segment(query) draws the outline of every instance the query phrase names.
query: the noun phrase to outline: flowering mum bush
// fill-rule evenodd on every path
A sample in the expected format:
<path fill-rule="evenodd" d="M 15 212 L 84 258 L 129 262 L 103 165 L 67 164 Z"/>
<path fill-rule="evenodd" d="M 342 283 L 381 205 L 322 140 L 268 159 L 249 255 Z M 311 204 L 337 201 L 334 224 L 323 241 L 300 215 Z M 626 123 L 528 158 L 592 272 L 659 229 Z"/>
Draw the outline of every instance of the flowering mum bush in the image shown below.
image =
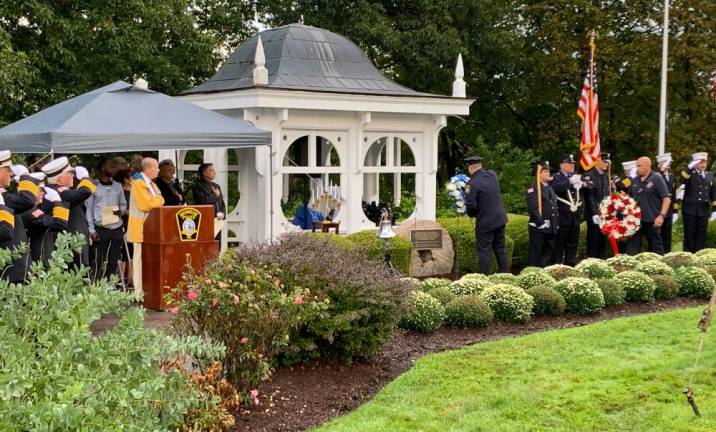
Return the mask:
<path fill-rule="evenodd" d="M 228 378 L 240 391 L 248 392 L 271 375 L 273 359 L 288 347 L 291 333 L 314 315 L 327 307 L 326 299 L 315 296 L 306 288 L 285 285 L 282 280 L 282 271 L 274 267 L 258 266 L 238 260 L 235 250 L 229 249 L 218 259 L 209 263 L 201 276 L 189 268 L 181 282 L 166 296 L 166 302 L 174 316 L 172 327 L 180 335 L 198 335 L 222 342 L 227 349 L 223 364 Z"/>
<path fill-rule="evenodd" d="M 654 297 L 657 299 L 671 299 L 676 298 L 679 294 L 679 285 L 674 275 L 667 275 L 657 274 L 649 276 L 655 283 L 655 288 Z"/>
<path fill-rule="evenodd" d="M 716 253 L 716 248 L 705 248 L 693 253 L 697 256 L 700 256 L 714 254 Z"/>
<path fill-rule="evenodd" d="M 489 276 L 488 275 L 488 279 L 491 284 L 506 284 L 515 286 L 519 286 L 517 276 L 510 273 L 496 273 Z"/>
<path fill-rule="evenodd" d="M 448 279 L 440 278 L 434 278 L 430 277 L 432 278 L 427 278 L 419 282 L 418 288 L 422 291 L 428 291 L 434 288 L 438 287 L 442 287 L 449 288 L 452 283 L 452 281 Z"/>
<path fill-rule="evenodd" d="M 695 298 L 708 299 L 714 290 L 715 284 L 713 277 L 705 270 L 697 267 L 690 267 L 682 266 L 676 270 L 676 280 L 679 285 L 679 293 L 683 296 Z"/>
<path fill-rule="evenodd" d="M 623 254 L 619 254 L 615 256 L 608 258 L 606 261 L 607 264 L 618 273 L 623 271 L 634 270 L 640 262 L 634 257 L 629 255 Z"/>
<path fill-rule="evenodd" d="M 626 271 L 616 275 L 615 279 L 626 293 L 626 301 L 648 302 L 653 300 L 656 286 L 653 280 L 647 275 L 634 271 Z"/>
<path fill-rule="evenodd" d="M 534 304 L 533 298 L 522 289 L 513 285 L 505 284 L 496 284 L 485 289 L 480 295 L 488 303 L 494 314 L 494 319 L 511 322 L 522 323 L 529 321 L 532 315 L 532 311 Z"/>
<path fill-rule="evenodd" d="M 528 273 L 533 272 L 541 273 L 545 271 L 543 268 L 535 266 L 527 266 L 521 270 L 520 274 L 524 274 Z"/>
<path fill-rule="evenodd" d="M 282 270 L 281 280 L 286 289 L 297 288 L 310 289 L 310 296 L 302 300 L 322 304 L 319 310 L 291 332 L 288 346 L 280 355 L 280 361 L 286 365 L 318 357 L 329 357 L 347 361 L 357 358 L 366 358 L 381 349 L 393 333 L 400 318 L 408 306 L 408 293 L 414 289 L 411 282 L 402 281 L 387 269 L 381 257 L 373 258 L 362 249 L 344 250 L 328 239 L 303 234 L 285 235 L 274 242 L 258 245 L 247 245 L 234 250 L 237 259 L 259 266 L 272 266 Z"/>
<path fill-rule="evenodd" d="M 442 305 L 446 305 L 458 296 L 449 289 L 445 287 L 436 287 L 426 292 L 439 301 Z"/>
<path fill-rule="evenodd" d="M 661 261 L 662 257 L 662 256 L 656 253 L 652 252 L 642 252 L 634 256 L 635 259 L 640 262 L 653 261 Z"/>
<path fill-rule="evenodd" d="M 534 300 L 533 313 L 536 315 L 544 315 L 555 316 L 560 315 L 565 312 L 566 304 L 564 297 L 550 286 L 535 286 L 526 291 Z"/>
<path fill-rule="evenodd" d="M 602 292 L 604 299 L 605 307 L 623 304 L 625 302 L 626 294 L 624 290 L 618 282 L 613 279 L 597 279 L 596 282 Z"/>
<path fill-rule="evenodd" d="M 481 273 L 469 273 L 462 276 L 461 280 L 462 279 L 472 279 L 487 280 L 487 276 Z"/>
<path fill-rule="evenodd" d="M 555 279 L 547 273 L 543 271 L 538 272 L 536 271 L 531 271 L 526 273 L 523 271 L 517 278 L 517 284 L 522 288 L 526 290 L 538 286 L 546 286 L 550 287 L 557 283 Z"/>
<path fill-rule="evenodd" d="M 660 261 L 649 260 L 647 261 L 643 261 L 638 264 L 635 271 L 648 275 L 663 275 L 674 276 L 675 272 L 672 268 L 665 263 Z"/>
<path fill-rule="evenodd" d="M 487 278 L 468 277 L 464 277 L 459 280 L 452 282 L 449 289 L 456 295 L 460 296 L 467 295 L 477 295 L 485 289 L 490 283 Z"/>
<path fill-rule="evenodd" d="M 545 267 L 544 271 L 551 276 L 557 281 L 565 279 L 569 277 L 580 277 L 581 273 L 574 269 L 573 267 L 561 264 L 556 264 Z"/>
<path fill-rule="evenodd" d="M 439 328 L 445 318 L 445 309 L 439 301 L 423 291 L 414 291 L 410 293 L 410 305 L 408 311 L 402 318 L 400 322 L 401 327 L 407 329 L 425 333 L 429 333 L 433 332 Z"/>
<path fill-rule="evenodd" d="M 604 308 L 604 297 L 596 282 L 583 277 L 568 278 L 558 282 L 554 288 L 558 292 L 564 297 L 566 303 L 567 311 L 578 314 L 589 314 L 598 312 Z"/>
<path fill-rule="evenodd" d="M 583 260 L 575 266 L 575 269 L 585 276 L 591 279 L 607 279 L 614 276 L 615 272 L 609 265 L 602 260 L 595 258 L 588 258 Z"/>
<path fill-rule="evenodd" d="M 456 298 L 446 305 L 445 310 L 446 315 L 445 322 L 454 327 L 468 328 L 483 327 L 487 326 L 493 319 L 493 313 L 486 300 L 480 297 L 471 295 Z"/>
<path fill-rule="evenodd" d="M 705 249 L 700 251 L 695 254 L 697 263 L 704 268 L 716 265 L 716 249 Z M 705 254 L 704 251 L 708 251 Z"/>
<path fill-rule="evenodd" d="M 688 252 L 672 252 L 667 254 L 662 257 L 662 261 L 671 267 L 675 269 L 683 266 L 687 266 L 689 267 L 698 265 L 696 257 L 692 254 Z"/>

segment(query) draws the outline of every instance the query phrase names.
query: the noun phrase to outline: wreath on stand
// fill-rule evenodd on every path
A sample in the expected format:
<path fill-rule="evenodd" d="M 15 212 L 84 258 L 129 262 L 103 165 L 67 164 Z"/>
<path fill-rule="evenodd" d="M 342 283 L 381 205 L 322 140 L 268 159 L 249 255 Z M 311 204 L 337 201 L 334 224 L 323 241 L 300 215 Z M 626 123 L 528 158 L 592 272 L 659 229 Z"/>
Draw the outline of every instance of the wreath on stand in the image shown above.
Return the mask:
<path fill-rule="evenodd" d="M 601 202 L 599 208 L 599 226 L 602 232 L 609 238 L 615 256 L 618 252 L 617 241 L 626 241 L 639 231 L 641 220 L 641 210 L 635 200 L 624 192 L 613 193 Z"/>

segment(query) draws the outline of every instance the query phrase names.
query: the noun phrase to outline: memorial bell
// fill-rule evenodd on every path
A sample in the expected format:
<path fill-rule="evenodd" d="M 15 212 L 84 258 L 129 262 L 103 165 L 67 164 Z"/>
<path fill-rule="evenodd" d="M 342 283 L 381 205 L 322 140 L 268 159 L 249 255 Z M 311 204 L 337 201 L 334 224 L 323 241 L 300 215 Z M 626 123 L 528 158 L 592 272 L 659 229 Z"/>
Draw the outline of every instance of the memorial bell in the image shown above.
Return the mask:
<path fill-rule="evenodd" d="M 397 236 L 392 227 L 392 222 L 388 212 L 384 209 L 382 212 L 379 227 L 378 237 L 382 239 L 389 239 Z"/>

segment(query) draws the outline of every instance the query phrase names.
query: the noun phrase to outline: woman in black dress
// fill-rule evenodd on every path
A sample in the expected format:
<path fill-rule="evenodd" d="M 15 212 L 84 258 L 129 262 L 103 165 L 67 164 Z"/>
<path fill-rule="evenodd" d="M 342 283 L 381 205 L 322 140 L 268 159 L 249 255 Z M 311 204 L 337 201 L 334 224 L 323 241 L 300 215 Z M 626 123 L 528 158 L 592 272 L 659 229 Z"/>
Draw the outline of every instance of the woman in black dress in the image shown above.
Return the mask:
<path fill-rule="evenodd" d="M 210 204 L 214 206 L 214 211 L 216 219 L 223 220 L 226 216 L 226 206 L 220 186 L 213 182 L 216 172 L 212 163 L 204 163 L 199 166 L 198 171 L 199 179 L 193 184 L 192 188 L 194 204 L 198 205 L 205 204 Z"/>

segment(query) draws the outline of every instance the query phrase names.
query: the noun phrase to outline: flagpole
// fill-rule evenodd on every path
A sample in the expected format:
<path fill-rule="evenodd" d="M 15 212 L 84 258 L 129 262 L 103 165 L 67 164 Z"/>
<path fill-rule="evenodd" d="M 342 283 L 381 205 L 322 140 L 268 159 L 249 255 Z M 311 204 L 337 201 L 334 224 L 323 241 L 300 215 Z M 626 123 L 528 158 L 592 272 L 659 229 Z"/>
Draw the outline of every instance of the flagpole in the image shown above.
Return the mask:
<path fill-rule="evenodd" d="M 665 154 L 666 119 L 667 97 L 667 71 L 668 49 L 669 15 L 670 0 L 664 0 L 664 18 L 663 29 L 662 52 L 661 85 L 660 115 L 659 120 L 659 131 L 658 154 Z"/>

